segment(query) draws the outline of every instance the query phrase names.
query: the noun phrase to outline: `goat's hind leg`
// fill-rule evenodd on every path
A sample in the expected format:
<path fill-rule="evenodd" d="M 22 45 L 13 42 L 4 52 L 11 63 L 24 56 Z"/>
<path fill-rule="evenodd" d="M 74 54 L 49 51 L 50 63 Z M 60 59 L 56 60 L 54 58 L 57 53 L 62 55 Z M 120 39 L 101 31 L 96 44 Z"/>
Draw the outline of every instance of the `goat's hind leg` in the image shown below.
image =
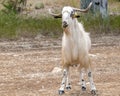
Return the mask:
<path fill-rule="evenodd" d="M 94 95 L 96 95 L 96 88 L 94 82 L 93 83 L 93 78 L 91 68 L 91 59 L 90 58 L 86 58 L 85 65 L 87 65 L 86 68 L 87 73 L 90 84 L 91 93 Z"/>
<path fill-rule="evenodd" d="M 92 73 L 90 67 L 88 70 L 88 76 L 90 83 L 91 92 L 94 96 L 96 93 L 96 89 L 95 85 L 93 81 L 93 78 Z"/>

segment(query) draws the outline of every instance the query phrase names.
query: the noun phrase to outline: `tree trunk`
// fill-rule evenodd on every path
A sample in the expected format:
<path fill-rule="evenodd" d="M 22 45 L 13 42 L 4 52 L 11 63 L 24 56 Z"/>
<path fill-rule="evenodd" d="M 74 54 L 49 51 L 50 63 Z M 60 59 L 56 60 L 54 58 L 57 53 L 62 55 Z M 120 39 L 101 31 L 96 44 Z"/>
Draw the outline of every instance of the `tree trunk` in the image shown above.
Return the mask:
<path fill-rule="evenodd" d="M 88 7 L 89 3 L 93 1 L 94 0 L 80 0 L 81 9 L 84 9 Z M 90 9 L 93 13 L 93 5 Z"/>
<path fill-rule="evenodd" d="M 92 13 L 96 15 L 98 14 L 99 15 L 100 14 L 102 18 L 106 18 L 108 15 L 107 10 L 108 10 L 107 6 L 108 8 L 108 0 L 80 0 L 80 4 L 82 9 L 88 8 L 87 7 L 91 1 L 92 3 L 93 1 L 93 4 L 90 10 L 91 10 Z"/>

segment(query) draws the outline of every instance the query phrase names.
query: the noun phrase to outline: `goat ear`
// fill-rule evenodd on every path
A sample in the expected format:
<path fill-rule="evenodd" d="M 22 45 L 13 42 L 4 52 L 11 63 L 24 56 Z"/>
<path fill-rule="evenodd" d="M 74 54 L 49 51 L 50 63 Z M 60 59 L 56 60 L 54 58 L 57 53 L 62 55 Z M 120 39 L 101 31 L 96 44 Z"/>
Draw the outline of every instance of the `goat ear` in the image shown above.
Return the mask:
<path fill-rule="evenodd" d="M 57 19 L 58 18 L 62 18 L 62 15 L 57 15 L 59 16 L 52 16 Z"/>
<path fill-rule="evenodd" d="M 74 15 L 76 15 L 73 17 L 78 18 L 81 16 L 77 14 L 77 13 L 76 11 Z"/>
<path fill-rule="evenodd" d="M 81 16 L 79 15 L 75 15 L 75 18 L 79 18 Z"/>
<path fill-rule="evenodd" d="M 76 13 L 78 12 L 73 12 L 75 13 L 71 13 L 71 17 L 74 18 L 79 18 L 80 16 Z"/>

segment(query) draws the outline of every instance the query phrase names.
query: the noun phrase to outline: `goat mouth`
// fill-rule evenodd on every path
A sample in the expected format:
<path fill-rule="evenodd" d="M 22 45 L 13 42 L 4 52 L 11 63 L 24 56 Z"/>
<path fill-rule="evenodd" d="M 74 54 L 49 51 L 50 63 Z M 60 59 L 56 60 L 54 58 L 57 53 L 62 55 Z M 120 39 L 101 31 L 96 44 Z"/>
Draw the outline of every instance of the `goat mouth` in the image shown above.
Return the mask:
<path fill-rule="evenodd" d="M 68 25 L 66 24 L 62 26 L 64 29 L 68 27 Z"/>

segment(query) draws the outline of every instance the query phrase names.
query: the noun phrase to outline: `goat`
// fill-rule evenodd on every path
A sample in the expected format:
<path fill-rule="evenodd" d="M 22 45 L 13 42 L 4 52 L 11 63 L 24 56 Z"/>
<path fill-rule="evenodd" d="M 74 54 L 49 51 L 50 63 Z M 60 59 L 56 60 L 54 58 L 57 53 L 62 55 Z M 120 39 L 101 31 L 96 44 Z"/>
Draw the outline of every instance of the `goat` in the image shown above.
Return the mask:
<path fill-rule="evenodd" d="M 71 89 L 70 81 L 69 79 L 70 75 L 69 71 L 69 67 L 75 65 L 73 64 L 77 64 L 79 65 L 80 79 L 82 86 L 82 90 L 86 90 L 86 85 L 83 76 L 84 75 L 82 71 L 83 67 L 88 73 L 88 75 L 90 83 L 91 92 L 92 94 L 96 94 L 96 88 L 94 84 L 91 69 L 91 61 L 89 56 L 89 52 L 91 45 L 91 41 L 88 33 L 86 33 L 82 24 L 78 22 L 77 17 L 79 17 L 80 16 L 75 13 L 78 12 L 87 12 L 90 8 L 92 4 L 91 2 L 88 7 L 86 9 L 82 9 L 74 8 L 69 6 L 65 6 L 62 10 L 62 14 L 56 14 L 49 10 L 49 14 L 50 14 L 56 18 L 62 18 L 62 26 L 64 33 L 63 31 L 62 44 L 62 60 L 63 72 L 63 76 L 61 86 L 59 90 L 59 93 L 60 95 L 64 93 L 65 86 L 66 84 L 66 89 Z"/>

